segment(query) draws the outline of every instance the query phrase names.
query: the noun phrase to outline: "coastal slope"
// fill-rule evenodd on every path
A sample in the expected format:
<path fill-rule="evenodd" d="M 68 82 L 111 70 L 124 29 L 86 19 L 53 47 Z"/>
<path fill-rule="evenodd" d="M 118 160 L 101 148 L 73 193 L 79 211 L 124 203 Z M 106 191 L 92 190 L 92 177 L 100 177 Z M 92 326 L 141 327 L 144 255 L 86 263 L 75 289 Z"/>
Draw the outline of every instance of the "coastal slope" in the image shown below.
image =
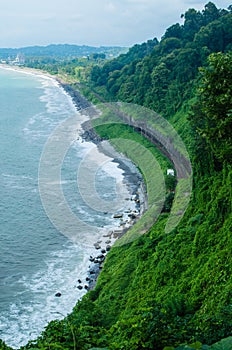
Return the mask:
<path fill-rule="evenodd" d="M 170 232 L 165 232 L 165 227 L 170 211 L 163 211 L 155 224 L 143 235 L 132 242 L 111 249 L 106 259 L 95 289 L 86 294 L 77 304 L 72 313 L 61 321 L 52 321 L 38 339 L 28 344 L 24 349 L 92 349 L 97 348 L 115 350 L 154 349 L 158 350 L 189 349 L 223 349 L 230 350 L 232 346 L 232 293 L 232 258 L 231 254 L 232 244 L 231 234 L 232 230 L 232 205 L 231 122 L 232 99 L 231 94 L 232 68 L 231 35 L 232 13 L 228 10 L 217 9 L 210 1 L 201 12 L 191 9 L 184 14 L 184 25 L 175 24 L 168 28 L 160 43 L 156 42 L 151 50 L 144 50 L 149 44 L 137 45 L 127 53 L 101 67 L 93 68 L 85 90 L 89 98 L 100 94 L 104 100 L 131 102 L 146 106 L 158 112 L 172 124 L 184 140 L 190 156 L 193 168 L 193 190 L 190 203 L 180 223 Z M 103 128 L 98 130 L 99 134 L 122 133 L 121 125 L 118 129 Z M 2 349 L 8 349 L 5 345 L 0 344 Z M 123 132 L 131 133 L 130 129 Z"/>

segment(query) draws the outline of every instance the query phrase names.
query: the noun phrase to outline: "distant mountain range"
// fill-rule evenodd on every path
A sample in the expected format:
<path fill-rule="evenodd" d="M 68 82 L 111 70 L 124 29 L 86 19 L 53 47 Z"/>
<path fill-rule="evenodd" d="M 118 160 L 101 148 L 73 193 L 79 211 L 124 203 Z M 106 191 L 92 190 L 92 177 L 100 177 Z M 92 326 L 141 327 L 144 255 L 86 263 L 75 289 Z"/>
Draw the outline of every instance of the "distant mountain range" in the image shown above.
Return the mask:
<path fill-rule="evenodd" d="M 96 47 L 84 45 L 80 46 L 79 45 L 61 44 L 53 44 L 46 46 L 33 46 L 18 48 L 0 48 L 0 58 L 3 59 L 13 58 L 19 54 L 23 55 L 26 57 L 53 57 L 68 58 L 77 57 L 88 56 L 95 53 L 103 53 L 107 56 L 116 56 L 127 51 L 127 48 L 123 47 L 108 47 L 104 46 Z"/>

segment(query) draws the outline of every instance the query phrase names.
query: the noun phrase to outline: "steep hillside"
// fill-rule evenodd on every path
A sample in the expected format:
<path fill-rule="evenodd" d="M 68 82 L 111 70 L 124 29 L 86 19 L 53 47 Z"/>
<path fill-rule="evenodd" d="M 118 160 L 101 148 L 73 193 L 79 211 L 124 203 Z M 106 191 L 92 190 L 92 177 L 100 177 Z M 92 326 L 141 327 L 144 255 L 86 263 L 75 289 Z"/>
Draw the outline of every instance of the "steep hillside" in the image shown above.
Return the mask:
<path fill-rule="evenodd" d="M 146 106 L 167 117 L 172 116 L 180 108 L 184 101 L 188 100 L 193 94 L 193 88 L 196 77 L 198 73 L 198 67 L 205 65 L 208 54 L 215 52 L 226 52 L 231 50 L 232 34 L 232 16 L 230 11 L 222 10 L 217 9 L 213 3 L 209 2 L 205 7 L 204 11 L 200 12 L 190 8 L 184 15 L 184 25 L 175 24 L 166 30 L 166 31 L 159 44 L 156 39 L 142 45 L 137 45 L 130 49 L 128 53 L 120 56 L 119 58 L 111 61 L 102 67 L 96 67 L 92 69 L 91 78 L 91 82 L 96 90 L 113 101 L 119 100 L 136 103 Z"/>
<path fill-rule="evenodd" d="M 167 118 L 184 140 L 192 161 L 193 173 L 193 189 L 191 201 L 180 224 L 170 232 L 164 232 L 169 213 L 164 210 L 159 217 L 157 222 L 144 235 L 130 243 L 115 247 L 109 252 L 95 289 L 89 292 L 76 306 L 71 314 L 63 320 L 51 322 L 40 337 L 27 345 L 24 349 L 86 349 L 134 350 L 149 349 L 162 350 L 185 349 L 232 350 L 232 344 L 232 213 L 232 159 L 232 96 L 231 92 L 232 80 L 232 15 L 230 11 L 217 9 L 210 1 L 202 12 L 191 9 L 184 14 L 184 25 L 176 24 L 168 28 L 160 43 L 155 40 L 143 45 L 137 45 L 126 54 L 109 62 L 105 66 L 93 68 L 88 85 L 88 97 L 99 95 L 101 99 L 136 103 L 150 108 Z M 98 132 L 110 139 L 115 137 L 115 133 L 121 137 L 138 139 L 131 130 L 124 126 L 119 125 L 113 128 L 99 127 Z M 7 349 L 4 344 L 0 344 L 0 349 Z M 150 144 L 145 147 L 155 147 Z"/>

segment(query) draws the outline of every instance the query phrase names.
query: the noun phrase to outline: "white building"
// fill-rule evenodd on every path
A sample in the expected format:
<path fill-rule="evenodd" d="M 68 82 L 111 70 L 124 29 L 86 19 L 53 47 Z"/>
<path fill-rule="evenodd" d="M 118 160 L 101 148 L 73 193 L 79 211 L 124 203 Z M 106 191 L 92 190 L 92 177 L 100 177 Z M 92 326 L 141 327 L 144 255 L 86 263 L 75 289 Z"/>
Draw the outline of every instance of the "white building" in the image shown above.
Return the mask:
<path fill-rule="evenodd" d="M 19 53 L 18 53 L 14 61 L 12 61 L 12 64 L 15 65 L 23 65 L 25 62 L 25 58 L 23 54 Z"/>
<path fill-rule="evenodd" d="M 175 176 L 175 173 L 173 169 L 167 169 L 167 175 Z"/>

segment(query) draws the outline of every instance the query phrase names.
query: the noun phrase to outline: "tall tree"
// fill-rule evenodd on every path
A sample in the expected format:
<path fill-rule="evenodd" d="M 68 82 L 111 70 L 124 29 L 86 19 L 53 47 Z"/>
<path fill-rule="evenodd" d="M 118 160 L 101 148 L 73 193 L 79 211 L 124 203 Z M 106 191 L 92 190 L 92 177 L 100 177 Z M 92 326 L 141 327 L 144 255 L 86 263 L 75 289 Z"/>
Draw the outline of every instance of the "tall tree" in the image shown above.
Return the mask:
<path fill-rule="evenodd" d="M 200 88 L 199 86 L 198 102 L 195 109 L 194 121 L 197 127 L 199 134 L 205 139 L 211 150 L 214 157 L 222 163 L 227 162 L 231 162 L 232 146 L 232 52 L 226 54 L 220 53 L 211 54 L 208 59 L 208 66 L 200 70 L 202 74 Z"/>

